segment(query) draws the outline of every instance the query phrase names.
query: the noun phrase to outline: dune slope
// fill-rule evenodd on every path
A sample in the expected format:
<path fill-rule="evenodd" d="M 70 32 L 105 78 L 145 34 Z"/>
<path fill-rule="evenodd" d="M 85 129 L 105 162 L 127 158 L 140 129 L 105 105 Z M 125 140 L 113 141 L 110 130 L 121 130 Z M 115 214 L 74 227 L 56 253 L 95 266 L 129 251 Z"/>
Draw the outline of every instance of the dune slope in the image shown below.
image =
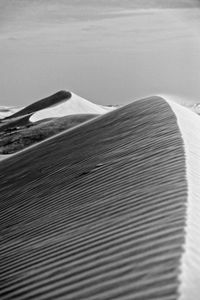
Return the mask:
<path fill-rule="evenodd" d="M 3 119 L 15 113 L 21 109 L 21 108 L 14 107 L 0 106 L 0 122 L 2 118 Z"/>
<path fill-rule="evenodd" d="M 77 115 L 70 115 L 63 117 L 50 119 L 46 119 L 38 122 L 32 123 L 25 119 L 28 116 L 26 116 L 19 120 L 20 117 L 16 118 L 0 127 L 0 154 L 9 154 L 14 153 L 29 146 L 39 142 L 48 138 L 49 137 L 54 135 L 67 129 L 71 128 L 97 116 L 92 114 L 83 114 Z M 17 123 L 17 128 L 13 126 Z M 28 122 L 23 126 L 26 121 Z"/>
<path fill-rule="evenodd" d="M 9 119 L 5 121 L 0 122 L 0 134 L 1 134 L 6 131 L 11 130 L 14 128 L 20 127 L 24 127 L 29 125 L 32 123 L 29 120 L 30 116 L 28 115 L 24 115 L 14 118 Z"/>
<path fill-rule="evenodd" d="M 184 247 L 184 254 L 181 261 L 180 284 L 179 290 L 180 294 L 180 300 L 194 300 L 199 298 L 200 288 L 199 284 L 200 280 L 200 138 L 199 134 L 200 128 L 200 118 L 195 113 L 168 100 L 168 102 L 176 115 L 179 127 L 184 141 L 184 145 L 186 156 L 187 179 L 188 185 L 187 217 L 185 229 L 186 237 Z"/>
<path fill-rule="evenodd" d="M 165 300 L 178 299 L 180 263 L 183 252 L 187 194 L 187 186 L 184 147 L 176 116 L 170 107 L 162 98 L 153 98 L 139 101 L 99 117 L 69 131 L 58 135 L 0 162 L 0 224 L 2 240 L 1 247 L 0 277 L 1 285 L 0 293 L 1 299 L 117 299 L 154 299 Z"/>
<path fill-rule="evenodd" d="M 115 107 L 109 107 L 95 104 L 70 92 L 60 91 L 55 94 L 41 100 L 37 101 L 26 107 L 0 120 L 0 154 L 11 154 L 47 138 L 70 127 L 72 127 L 93 117 L 99 114 L 104 114 L 117 108 Z M 38 126 L 38 122 L 43 122 L 44 123 Z"/>
<path fill-rule="evenodd" d="M 65 101 L 61 103 L 55 107 L 50 107 L 39 111 L 35 113 L 31 116 L 30 121 L 34 122 L 47 118 L 63 117 L 63 116 L 75 114 L 90 114 L 88 113 L 95 114 L 104 114 L 116 108 L 112 107 L 108 107 L 100 105 L 98 105 L 87 100 L 73 93 L 71 93 L 71 98 L 67 101 Z"/>
<path fill-rule="evenodd" d="M 58 104 L 71 98 L 71 93 L 66 91 L 60 91 L 50 96 L 37 101 L 29 105 L 13 114 L 5 118 L 8 119 L 17 117 L 22 116 L 27 114 L 31 114 L 43 109 L 53 106 L 58 105 Z"/>

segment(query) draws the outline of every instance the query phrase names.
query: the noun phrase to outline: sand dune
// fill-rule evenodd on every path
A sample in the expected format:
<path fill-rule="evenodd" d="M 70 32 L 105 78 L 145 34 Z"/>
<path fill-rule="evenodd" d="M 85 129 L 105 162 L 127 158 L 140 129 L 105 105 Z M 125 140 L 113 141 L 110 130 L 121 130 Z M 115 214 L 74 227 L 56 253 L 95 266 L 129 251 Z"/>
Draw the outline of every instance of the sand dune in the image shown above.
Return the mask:
<path fill-rule="evenodd" d="M 0 155 L 0 161 L 9 157 L 11 157 L 11 155 Z"/>
<path fill-rule="evenodd" d="M 200 280 L 200 221 L 200 171 L 200 138 L 199 134 L 200 128 L 200 120 L 199 116 L 183 107 L 181 107 L 175 103 L 168 101 L 173 110 L 176 115 L 179 127 L 183 138 L 186 158 L 187 177 L 188 187 L 187 215 L 187 219 L 185 228 L 186 234 L 186 238 L 184 248 L 184 254 L 182 258 L 181 267 L 180 280 L 181 284 L 179 288 L 180 296 L 180 300 L 198 299 L 200 290 L 199 284 Z"/>
<path fill-rule="evenodd" d="M 20 110 L 22 109 L 20 108 L 12 107 L 0 106 L 0 119 L 2 119 L 7 117 L 15 113 Z"/>
<path fill-rule="evenodd" d="M 71 98 L 71 93 L 67 91 L 60 91 L 50 96 L 37 101 L 25 107 L 21 108 L 17 108 L 2 106 L 0 108 L 0 118 L 3 119 L 17 118 L 26 115 L 30 115 L 39 110 L 43 109 L 60 104 L 61 102 L 65 101 L 70 98 Z"/>
<path fill-rule="evenodd" d="M 8 154 L 13 153 L 45 139 L 62 131 L 70 128 L 88 120 L 100 114 L 104 114 L 115 109 L 117 107 L 108 107 L 95 104 L 74 94 L 74 93 L 64 91 L 60 91 L 55 94 L 35 102 L 28 106 L 6 117 L 0 121 L 0 154 Z"/>
<path fill-rule="evenodd" d="M 0 273 L 1 286 L 0 293 L 1 299 L 156 299 L 184 299 L 184 277 L 185 267 L 183 259 L 186 252 L 188 231 L 186 232 L 189 202 L 188 193 L 188 176 L 184 137 L 182 133 L 177 115 L 183 113 L 179 109 L 175 112 L 165 100 L 157 97 L 145 100 L 141 100 L 94 119 L 74 129 L 67 131 L 18 153 L 0 163 L 0 191 L 1 195 L 0 208 L 0 223 L 2 235 Z"/>
<path fill-rule="evenodd" d="M 107 112 L 111 111 L 117 107 L 111 106 L 106 106 L 98 105 L 87 100 L 71 92 L 67 91 L 60 91 L 55 94 L 35 102 L 23 108 L 18 108 L 0 107 L 0 118 L 10 119 L 25 116 L 25 115 L 30 116 L 30 121 L 33 122 L 48 118 L 52 118 L 63 117 L 67 115 L 78 114 L 103 114 Z"/>
<path fill-rule="evenodd" d="M 71 98 L 67 101 L 66 101 L 55 107 L 49 108 L 42 110 L 41 110 L 34 114 L 33 115 L 30 119 L 33 123 L 34 122 L 47 118 L 62 117 L 66 115 L 79 114 L 89 114 L 87 113 L 96 114 L 103 114 L 107 112 L 111 111 L 115 108 L 114 107 L 110 107 L 98 105 L 91 102 L 73 93 L 70 94 L 72 94 Z"/>
<path fill-rule="evenodd" d="M 200 115 L 200 103 L 199 102 L 195 103 L 192 107 L 192 110 L 199 115 Z"/>
<path fill-rule="evenodd" d="M 0 123 L 0 134 L 5 131 L 13 128 L 19 127 L 26 126 L 30 124 L 29 117 L 30 119 L 30 115 L 24 115 L 17 117 L 13 118 L 5 119 L 7 120 L 2 120 Z"/>
<path fill-rule="evenodd" d="M 35 102 L 30 105 L 26 106 L 26 107 L 7 117 L 8 119 L 22 116 L 32 114 L 43 109 L 48 108 L 53 106 L 53 107 L 63 102 L 64 101 L 66 101 L 71 98 L 71 93 L 66 91 L 59 91 L 57 93 L 45 98 Z"/>
<path fill-rule="evenodd" d="M 0 154 L 9 154 L 14 153 L 31 145 L 35 144 L 63 131 L 71 128 L 98 116 L 99 115 L 89 114 L 75 114 L 62 117 L 58 118 L 46 119 L 33 123 L 29 122 L 29 116 L 25 115 L 25 116 L 9 119 L 9 123 L 8 121 L 0 125 Z"/>

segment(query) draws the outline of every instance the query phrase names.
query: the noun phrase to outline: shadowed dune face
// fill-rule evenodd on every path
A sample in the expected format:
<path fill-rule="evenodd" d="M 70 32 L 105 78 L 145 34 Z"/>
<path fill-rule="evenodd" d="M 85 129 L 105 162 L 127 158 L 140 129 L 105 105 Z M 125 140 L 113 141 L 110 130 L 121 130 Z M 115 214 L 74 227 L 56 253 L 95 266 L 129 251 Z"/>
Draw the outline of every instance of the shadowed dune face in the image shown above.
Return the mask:
<path fill-rule="evenodd" d="M 0 126 L 0 154 L 9 154 L 14 153 L 36 143 L 37 143 L 63 131 L 78 125 L 91 119 L 98 116 L 93 114 L 83 114 L 79 115 L 74 115 L 46 120 L 45 119 L 32 124 L 29 120 L 29 116 L 14 118 L 9 122 Z"/>
<path fill-rule="evenodd" d="M 12 107 L 1 107 L 0 110 L 0 122 L 2 122 L 2 120 L 6 120 L 4 119 L 11 115 L 15 113 L 20 110 L 21 110 L 20 108 Z"/>
<path fill-rule="evenodd" d="M 14 113 L 0 120 L 0 154 L 11 154 L 23 149 L 31 145 L 41 141 L 64 130 L 65 130 L 84 122 L 100 114 L 104 114 L 117 108 L 98 105 L 80 97 L 73 93 L 62 91 L 60 92 L 36 102 L 22 109 L 19 109 Z"/>
<path fill-rule="evenodd" d="M 0 185 L 0 222 L 2 239 L 0 273 L 2 284 L 0 294 L 5 299 L 78 299 L 147 299 L 178 299 L 178 275 L 184 240 L 185 210 L 187 195 L 187 188 L 183 142 L 175 116 L 169 105 L 160 97 L 146 100 L 142 100 L 102 116 L 70 131 L 59 135 L 1 162 Z"/>
<path fill-rule="evenodd" d="M 48 108 L 52 106 L 57 105 L 62 102 L 67 100 L 71 98 L 71 93 L 67 91 L 60 91 L 50 96 L 35 102 L 34 103 L 11 115 L 10 115 L 4 119 L 8 119 L 21 116 L 24 115 L 33 113 L 43 109 Z"/>
<path fill-rule="evenodd" d="M 30 115 L 24 115 L 14 118 L 9 119 L 4 121 L 4 120 L 0 122 L 0 134 L 3 133 L 3 132 L 16 127 L 20 127 L 27 126 L 31 124 L 30 120 L 29 122 Z"/>

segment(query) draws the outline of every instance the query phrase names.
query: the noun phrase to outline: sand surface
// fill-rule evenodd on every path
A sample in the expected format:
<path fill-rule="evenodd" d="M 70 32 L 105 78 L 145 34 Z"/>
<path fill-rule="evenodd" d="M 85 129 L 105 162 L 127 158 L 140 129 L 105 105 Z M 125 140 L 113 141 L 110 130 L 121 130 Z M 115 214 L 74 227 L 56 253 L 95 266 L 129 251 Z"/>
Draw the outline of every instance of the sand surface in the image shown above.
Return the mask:
<path fill-rule="evenodd" d="M 20 108 L 15 108 L 11 107 L 1 106 L 0 109 L 0 119 L 2 119 L 11 115 L 20 110 L 22 109 Z"/>
<path fill-rule="evenodd" d="M 177 299 L 179 284 L 178 279 L 184 244 L 187 194 L 187 187 L 184 145 L 175 114 L 164 100 L 155 97 L 147 100 L 142 100 L 103 115 L 76 128 L 58 135 L 1 162 L 0 185 L 1 200 L 0 205 L 0 225 L 2 237 L 1 249 L 0 276 L 2 283 L 0 294 L 2 299 L 93 299 L 149 299 L 156 300 Z"/>
<path fill-rule="evenodd" d="M 199 298 L 200 288 L 199 284 L 200 280 L 200 134 L 199 136 L 200 128 L 200 117 L 193 112 L 169 100 L 169 103 L 176 115 L 184 141 L 185 147 L 186 163 L 187 171 L 188 191 L 187 212 L 186 237 L 184 249 L 184 254 L 182 260 L 180 279 L 181 283 L 179 291 L 180 291 L 180 300 L 197 299 Z"/>
<path fill-rule="evenodd" d="M 50 118 L 62 117 L 67 115 L 76 114 L 103 114 L 107 112 L 111 111 L 117 107 L 113 106 L 105 106 L 96 104 L 89 101 L 71 92 L 72 96 L 71 98 L 66 100 L 67 101 L 62 101 L 56 105 L 48 105 L 51 107 L 43 109 L 39 109 L 39 111 L 34 113 L 30 120 L 33 122 L 39 121 L 43 119 Z M 3 106 L 1 107 L 0 108 L 0 118 L 5 118 L 12 115 L 13 114 L 25 108 L 15 108 Z"/>
<path fill-rule="evenodd" d="M 108 107 L 95 104 L 73 93 L 72 92 L 72 96 L 69 100 L 57 105 L 51 108 L 48 108 L 37 112 L 33 114 L 33 116 L 29 119 L 33 122 L 39 121 L 39 120 L 47 118 L 60 117 L 62 117 L 66 115 L 77 114 L 89 114 L 87 113 L 96 114 L 103 114 L 114 109 L 114 107 Z"/>

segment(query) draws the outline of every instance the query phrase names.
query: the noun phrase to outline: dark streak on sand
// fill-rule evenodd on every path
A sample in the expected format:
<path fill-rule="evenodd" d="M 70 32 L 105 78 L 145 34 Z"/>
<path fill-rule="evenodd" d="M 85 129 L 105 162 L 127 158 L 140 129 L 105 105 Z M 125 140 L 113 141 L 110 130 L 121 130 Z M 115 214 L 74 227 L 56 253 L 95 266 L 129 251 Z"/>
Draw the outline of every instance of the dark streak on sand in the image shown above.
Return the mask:
<path fill-rule="evenodd" d="M 48 97 L 47 97 L 35 102 L 32 104 L 13 114 L 5 118 L 4 119 L 4 120 L 14 118 L 25 115 L 32 114 L 42 109 L 48 108 L 54 105 L 56 105 L 71 98 L 71 93 L 67 91 L 60 91 L 56 93 Z"/>
<path fill-rule="evenodd" d="M 3 134 L 8 131 L 12 131 L 13 128 L 27 126 L 31 124 L 31 121 L 30 123 L 29 119 L 32 114 L 27 114 L 29 115 L 23 115 L 18 117 L 0 121 L 0 134 Z"/>
<path fill-rule="evenodd" d="M 113 299 L 168 300 L 177 299 L 179 266 L 184 241 L 185 209 L 187 194 L 187 187 L 183 144 L 175 116 L 169 106 L 163 99 L 155 97 L 147 100 L 142 100 L 94 119 L 75 129 L 63 133 L 0 163 L 0 190 L 1 196 L 0 207 L 1 245 L 0 282 L 0 299 L 65 299 L 109 300 Z"/>

